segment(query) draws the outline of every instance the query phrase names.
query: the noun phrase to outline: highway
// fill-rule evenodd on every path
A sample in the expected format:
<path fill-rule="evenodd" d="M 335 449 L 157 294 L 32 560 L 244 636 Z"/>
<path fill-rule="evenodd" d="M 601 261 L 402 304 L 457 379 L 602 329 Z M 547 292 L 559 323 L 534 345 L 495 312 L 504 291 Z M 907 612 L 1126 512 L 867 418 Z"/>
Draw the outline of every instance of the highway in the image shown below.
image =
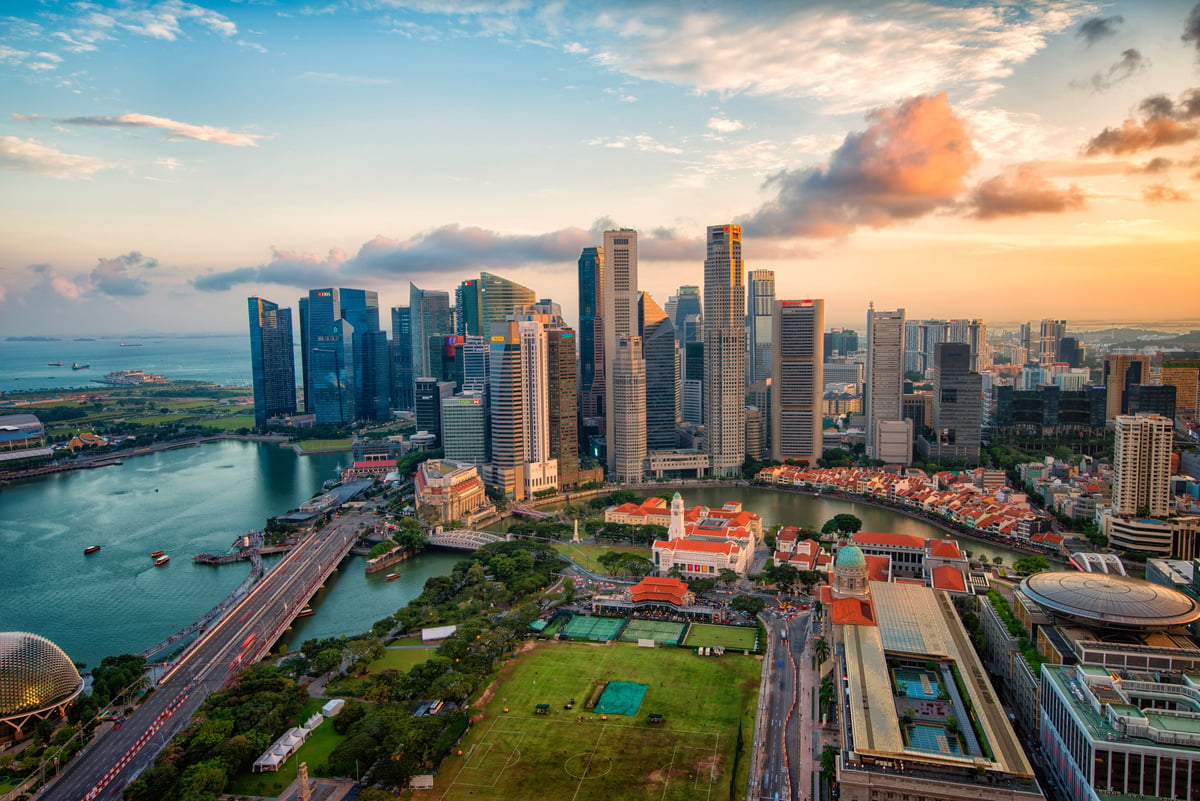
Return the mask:
<path fill-rule="evenodd" d="M 149 765 L 170 739 L 187 725 L 193 713 L 209 694 L 221 688 L 233 675 L 268 652 L 299 611 L 343 559 L 355 541 L 360 525 L 372 519 L 368 513 L 340 516 L 300 544 L 263 577 L 252 591 L 206 630 L 163 676 L 157 688 L 120 727 L 99 736 L 70 764 L 54 784 L 43 791 L 39 798 L 55 801 L 89 801 L 119 798 L 123 787 Z"/>
<path fill-rule="evenodd" d="M 812 723 L 807 700 L 808 690 L 801 685 L 801 664 L 809 658 L 805 648 L 811 612 L 803 612 L 789 621 L 770 616 L 768 620 L 771 637 L 775 645 L 767 679 L 770 683 L 767 699 L 763 767 L 758 785 L 760 797 L 766 801 L 802 801 L 808 793 L 798 791 L 807 781 L 809 762 L 799 748 L 803 732 L 812 730 Z"/>

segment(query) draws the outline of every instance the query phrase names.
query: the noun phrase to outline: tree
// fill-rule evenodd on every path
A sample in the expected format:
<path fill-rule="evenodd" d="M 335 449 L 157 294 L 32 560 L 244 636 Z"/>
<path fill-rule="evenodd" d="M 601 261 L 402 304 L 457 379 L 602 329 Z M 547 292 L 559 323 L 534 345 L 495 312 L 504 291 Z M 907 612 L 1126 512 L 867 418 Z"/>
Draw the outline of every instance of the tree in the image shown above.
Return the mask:
<path fill-rule="evenodd" d="M 999 566 L 1003 565 L 1004 560 L 1002 556 L 996 555 L 998 556 L 993 557 L 993 561 L 994 565 Z"/>
<path fill-rule="evenodd" d="M 723 568 L 718 572 L 719 580 L 722 584 L 731 585 L 736 583 L 740 577 L 736 571 L 728 568 Z"/>
<path fill-rule="evenodd" d="M 823 637 L 817 639 L 814 645 L 814 652 L 820 662 L 823 662 L 829 656 L 830 648 L 827 640 Z"/>
<path fill-rule="evenodd" d="M 837 761 L 837 751 L 832 745 L 826 745 L 823 750 L 821 756 L 821 768 L 820 772 L 824 778 L 828 779 L 832 777 L 836 769 Z"/>
<path fill-rule="evenodd" d="M 857 516 L 847 513 L 839 513 L 825 523 L 821 530 L 821 533 L 828 534 L 834 533 L 847 534 L 852 534 L 858 532 L 862 527 L 862 521 Z"/>
<path fill-rule="evenodd" d="M 731 607 L 739 612 L 743 612 L 749 616 L 753 617 L 760 613 L 765 606 L 765 602 L 762 598 L 746 595 L 738 595 L 731 603 Z"/>
<path fill-rule="evenodd" d="M 1012 565 L 1017 572 L 1025 574 L 1032 574 L 1048 570 L 1050 569 L 1050 564 L 1046 558 L 1038 555 L 1031 555 L 1018 558 Z"/>

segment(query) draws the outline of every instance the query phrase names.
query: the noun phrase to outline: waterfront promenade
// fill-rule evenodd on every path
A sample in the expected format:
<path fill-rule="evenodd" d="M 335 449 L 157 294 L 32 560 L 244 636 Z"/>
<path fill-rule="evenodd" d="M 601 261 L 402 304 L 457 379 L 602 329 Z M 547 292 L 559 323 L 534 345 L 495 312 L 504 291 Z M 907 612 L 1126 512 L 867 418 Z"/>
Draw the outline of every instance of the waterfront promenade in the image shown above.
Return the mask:
<path fill-rule="evenodd" d="M 263 656 L 289 625 L 297 613 L 329 577 L 354 544 L 360 527 L 371 519 L 369 514 L 346 514 L 295 547 L 245 597 L 212 625 L 164 674 L 156 688 L 121 727 L 101 735 L 76 758 L 41 798 L 57 801 L 89 801 L 119 798 L 124 785 L 152 763 L 155 756 L 189 721 L 193 713 L 210 693 L 222 687 L 239 671 Z"/>

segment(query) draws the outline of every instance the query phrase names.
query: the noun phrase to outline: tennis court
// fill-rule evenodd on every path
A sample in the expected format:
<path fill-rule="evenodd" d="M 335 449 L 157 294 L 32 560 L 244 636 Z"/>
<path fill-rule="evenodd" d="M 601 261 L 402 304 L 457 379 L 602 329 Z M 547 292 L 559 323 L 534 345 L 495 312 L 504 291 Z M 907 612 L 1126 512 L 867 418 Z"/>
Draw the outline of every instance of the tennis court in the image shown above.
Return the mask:
<path fill-rule="evenodd" d="M 685 645 L 689 647 L 721 647 L 740 650 L 751 650 L 755 648 L 757 643 L 757 629 L 750 627 L 729 626 L 697 623 L 691 625 L 685 640 Z"/>
<path fill-rule="evenodd" d="M 653 639 L 657 645 L 676 645 L 682 640 L 687 624 L 680 622 L 632 618 L 627 623 L 619 638 L 623 642 L 635 643 L 640 639 Z"/>
<path fill-rule="evenodd" d="M 626 621 L 620 618 L 606 618 L 586 616 L 574 616 L 562 631 L 563 635 L 570 639 L 604 642 L 614 639 L 618 634 Z"/>
<path fill-rule="evenodd" d="M 608 683 L 595 707 L 595 713 L 632 716 L 636 714 L 649 685 L 639 683 L 614 681 Z"/>

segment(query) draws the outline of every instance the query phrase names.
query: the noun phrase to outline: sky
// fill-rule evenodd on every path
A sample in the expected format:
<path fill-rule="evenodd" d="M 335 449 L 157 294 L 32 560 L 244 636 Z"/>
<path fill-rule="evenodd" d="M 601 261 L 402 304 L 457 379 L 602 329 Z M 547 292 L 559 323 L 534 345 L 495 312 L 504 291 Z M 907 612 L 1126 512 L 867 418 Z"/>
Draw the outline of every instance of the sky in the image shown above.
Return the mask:
<path fill-rule="evenodd" d="M 7 1 L 0 16 L 0 336 L 242 332 L 248 295 L 292 306 L 309 287 L 342 286 L 377 290 L 383 307 L 407 304 L 408 284 L 446 291 L 483 270 L 505 276 L 561 303 L 568 321 L 576 320 L 578 253 L 613 226 L 639 229 L 641 287 L 662 303 L 683 284 L 701 284 L 706 225 L 740 223 L 746 268 L 775 270 L 777 298 L 825 298 L 827 324 L 862 328 L 868 302 L 919 317 L 981 317 L 991 324 L 1046 317 L 1083 321 L 1197 319 L 1196 278 L 1200 264 L 1200 6 L 1195 0 L 1124 2 L 900 2 L 765 0 L 756 3 L 533 0 L 343 0 L 339 2 Z"/>

